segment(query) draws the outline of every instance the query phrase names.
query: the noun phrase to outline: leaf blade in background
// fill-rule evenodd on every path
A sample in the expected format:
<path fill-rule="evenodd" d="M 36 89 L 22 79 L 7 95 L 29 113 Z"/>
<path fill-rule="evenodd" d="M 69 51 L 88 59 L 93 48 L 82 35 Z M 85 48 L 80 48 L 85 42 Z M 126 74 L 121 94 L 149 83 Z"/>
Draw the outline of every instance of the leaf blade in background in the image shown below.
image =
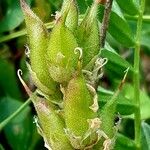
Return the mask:
<path fill-rule="evenodd" d="M 116 100 L 117 102 L 116 112 L 118 112 L 122 115 L 129 115 L 134 113 L 135 109 L 135 105 L 132 100 L 131 100 L 127 98 L 126 98 L 121 92 Z M 98 94 L 99 100 L 99 104 L 101 107 L 105 104 L 110 100 L 114 93 L 114 92 L 107 90 L 101 87 L 98 87 Z"/>
<path fill-rule="evenodd" d="M 5 15 L 2 19 L 1 21 L 0 19 L 0 33 L 13 30 L 14 29 L 20 25 L 23 21 L 24 19 L 23 14 L 20 7 L 20 1 L 18 0 L 11 0 L 6 13 Z M 27 0 L 28 3 L 32 2 L 30 1 L 32 0 Z"/>
<path fill-rule="evenodd" d="M 143 121 L 142 124 L 142 135 L 141 139 L 142 145 L 142 150 L 149 150 L 150 148 L 150 125 Z"/>
<path fill-rule="evenodd" d="M 79 10 L 80 13 L 83 14 L 87 11 L 86 10 L 89 5 L 89 2 L 91 5 L 92 1 L 93 0 L 85 0 L 87 1 L 83 0 L 77 0 L 77 2 Z"/>
<path fill-rule="evenodd" d="M 33 128 L 32 118 L 30 113 L 30 109 L 31 108 L 27 107 L 17 116 L 8 124 L 4 127 L 4 131 L 6 138 L 11 146 L 13 150 L 20 150 L 20 149 L 24 150 L 28 150 L 30 143 L 31 145 L 32 139 L 31 141 Z M 14 99 L 13 99 L 9 97 L 4 97 L 0 102 L 0 122 L 1 122 L 9 116 L 19 108 L 23 103 Z"/>
<path fill-rule="evenodd" d="M 9 62 L 4 59 L 0 59 L 0 89 L 1 87 L 5 95 L 8 95 L 14 98 L 18 98 L 18 100 L 21 96 L 19 88 L 17 82 L 15 69 L 12 63 Z"/>
<path fill-rule="evenodd" d="M 149 49 L 147 50 L 150 50 L 150 43 L 149 45 L 150 41 L 150 31 L 149 24 L 147 23 L 143 23 L 142 34 L 141 41 L 141 45 L 145 46 Z M 135 24 L 134 22 L 134 26 L 137 26 Z"/>
<path fill-rule="evenodd" d="M 116 0 L 121 9 L 126 13 L 130 15 L 137 15 L 139 12 L 137 7 L 133 0 Z"/>
<path fill-rule="evenodd" d="M 0 145 L 0 150 L 5 150 L 1 144 Z"/>
<path fill-rule="evenodd" d="M 127 47 L 133 47 L 135 44 L 134 37 L 133 39 L 133 34 L 127 22 L 116 13 L 112 11 L 110 17 L 109 25 L 108 30 L 108 31 L 113 37 L 114 38 L 123 45 Z M 98 20 L 99 18 L 100 22 L 102 22 L 104 10 L 104 6 L 101 5 L 99 8 L 99 9 Z"/>
<path fill-rule="evenodd" d="M 150 109 L 150 99 L 146 92 L 144 90 L 140 90 L 140 105 L 141 109 L 140 107 L 141 111 L 141 120 L 145 120 L 150 118 L 149 107 Z M 132 85 L 131 84 L 127 84 L 127 82 L 124 86 L 123 90 L 122 91 L 123 95 L 127 98 L 131 100 L 134 100 L 134 89 Z M 126 118 L 129 118 L 134 119 L 134 115 L 129 115 L 131 116 L 126 116 Z"/>
<path fill-rule="evenodd" d="M 134 70 L 133 66 L 128 62 L 124 59 L 118 54 L 117 53 L 107 49 L 102 49 L 101 52 L 101 56 L 107 58 L 108 60 L 108 64 L 110 60 L 110 64 L 111 63 L 118 65 L 123 68 L 126 69 L 129 67 L 131 69 L 129 70 L 133 72 Z"/>
<path fill-rule="evenodd" d="M 136 147 L 134 141 L 131 139 L 130 139 L 127 137 L 119 133 L 118 132 L 117 137 L 116 143 L 114 149 L 115 150 L 136 150 Z"/>

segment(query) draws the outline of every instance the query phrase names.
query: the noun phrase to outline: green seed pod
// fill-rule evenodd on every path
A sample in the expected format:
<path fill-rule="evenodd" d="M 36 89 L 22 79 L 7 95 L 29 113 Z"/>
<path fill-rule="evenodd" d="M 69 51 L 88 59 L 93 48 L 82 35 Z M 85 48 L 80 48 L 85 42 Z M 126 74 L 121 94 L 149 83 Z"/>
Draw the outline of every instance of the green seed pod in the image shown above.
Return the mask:
<path fill-rule="evenodd" d="M 103 127 L 101 127 L 104 132 L 106 133 L 109 138 L 113 138 L 114 136 L 114 132 L 115 134 L 114 129 L 114 123 L 115 113 L 117 102 L 116 100 L 115 102 L 109 101 L 104 107 L 101 114 L 102 126 Z"/>
<path fill-rule="evenodd" d="M 113 138 L 114 136 L 114 132 L 115 134 L 114 130 L 113 125 L 114 127 L 114 120 L 117 104 L 117 99 L 120 92 L 123 86 L 123 85 L 125 82 L 126 77 L 129 70 L 129 68 L 127 68 L 127 71 L 126 69 L 125 74 L 123 78 L 118 87 L 118 88 L 112 97 L 105 105 L 103 108 L 103 110 L 101 112 L 101 117 L 103 122 L 102 124 L 102 128 L 105 133 L 110 137 L 108 138 Z"/>
<path fill-rule="evenodd" d="M 113 149 L 114 144 L 115 142 L 115 138 L 117 131 L 114 127 L 114 120 L 116 107 L 117 103 L 116 99 L 113 98 L 107 102 L 103 108 L 100 114 L 100 117 L 102 122 L 101 126 L 101 130 L 104 134 L 102 136 L 103 138 L 98 141 L 97 145 L 95 145 L 93 149 L 95 150 L 112 149 Z M 104 135 L 105 133 L 105 137 Z"/>
<path fill-rule="evenodd" d="M 48 50 L 47 53 L 48 57 L 49 71 L 51 76 L 55 81 L 60 82 L 60 83 L 69 81 L 71 77 L 75 71 L 77 66 L 79 56 L 74 52 L 75 48 L 78 46 L 75 38 L 69 29 L 64 25 L 64 21 L 60 18 L 57 22 L 51 33 L 50 37 Z"/>
<path fill-rule="evenodd" d="M 30 55 L 31 67 L 30 69 L 32 78 L 36 86 L 43 92 L 49 95 L 54 93 L 56 89 L 56 84 L 52 79 L 49 74 L 45 56 L 48 45 L 48 36 L 49 38 L 48 32 L 42 21 L 35 15 L 26 3 L 22 0 L 21 1 L 21 6 L 24 14 L 29 41 Z"/>
<path fill-rule="evenodd" d="M 97 113 L 93 111 L 90 107 L 91 106 L 93 102 L 93 98 L 89 92 L 88 90 L 85 82 L 83 76 L 77 76 L 79 77 L 74 77 L 69 83 L 67 89 L 65 93 L 64 104 L 64 110 L 65 114 L 64 114 L 66 125 L 66 130 L 72 145 L 73 145 L 74 148 L 79 149 L 77 148 L 81 149 L 84 147 L 86 147 L 86 144 L 90 144 L 89 138 L 88 140 L 83 143 L 81 142 L 84 138 L 89 130 L 89 121 L 96 117 L 97 115 Z M 94 136 L 93 139 L 95 139 Z"/>
<path fill-rule="evenodd" d="M 50 149 L 55 150 L 73 150 L 72 146 L 71 146 L 69 141 L 66 135 L 64 130 L 65 126 L 63 119 L 55 110 L 51 105 L 48 104 L 46 100 L 38 97 L 37 98 L 33 100 L 34 105 L 38 115 L 39 123 L 39 125 L 37 121 L 37 125 L 39 133 L 43 136 L 45 142 L 45 146 L 50 150 Z"/>
<path fill-rule="evenodd" d="M 96 1 L 87 12 L 77 31 L 77 35 L 76 35 L 78 40 L 77 41 L 80 47 L 83 48 L 83 67 L 85 67 L 91 60 L 95 55 L 97 55 L 100 49 L 100 37 L 98 23 L 96 15 L 97 16 L 98 5 Z"/>
<path fill-rule="evenodd" d="M 65 25 L 73 32 L 75 31 L 78 25 L 78 11 L 77 6 L 75 0 L 64 0 L 63 3 L 61 12 L 62 16 L 66 11 L 68 8 L 69 10 L 66 18 Z"/>

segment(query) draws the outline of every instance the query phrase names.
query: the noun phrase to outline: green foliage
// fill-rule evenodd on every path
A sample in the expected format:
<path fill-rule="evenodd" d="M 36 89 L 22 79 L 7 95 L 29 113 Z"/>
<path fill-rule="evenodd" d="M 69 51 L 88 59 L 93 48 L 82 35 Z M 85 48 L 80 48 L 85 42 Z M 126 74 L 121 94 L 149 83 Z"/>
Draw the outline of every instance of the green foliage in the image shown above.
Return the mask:
<path fill-rule="evenodd" d="M 104 49 L 102 49 L 101 54 L 102 57 L 107 57 L 109 61 L 108 65 L 111 64 L 113 66 L 117 66 L 124 69 L 129 67 L 132 72 L 134 71 L 132 66 L 129 62 L 124 59 L 119 55 L 117 53 L 110 50 Z M 116 72 L 117 70 L 119 68 L 116 68 Z"/>
<path fill-rule="evenodd" d="M 149 96 L 144 92 L 146 91 L 141 90 L 140 93 L 140 98 L 141 112 L 141 120 L 148 119 L 150 116 L 149 112 L 150 102 Z M 122 92 L 124 95 L 124 96 L 129 98 L 133 103 L 134 101 L 134 94 L 133 96 L 134 89 L 132 85 L 127 84 L 124 86 L 124 90 L 123 88 Z M 132 116 L 127 116 L 133 118 L 134 118 L 133 114 Z"/>
<path fill-rule="evenodd" d="M 32 138 L 33 128 L 32 121 L 31 112 L 29 107 L 28 107 L 23 111 L 4 128 L 4 132 L 7 140 L 8 140 L 10 145 L 12 148 L 13 149 L 19 150 L 21 149 L 26 150 L 31 144 L 31 143 L 30 139 Z M 13 99 L 9 97 L 4 97 L 0 102 L 0 121 L 2 121 L 10 115 L 19 107 L 22 105 L 22 102 L 20 102 L 17 100 Z"/>
<path fill-rule="evenodd" d="M 1 69 L 0 78 L 0 87 L 2 90 L 4 95 L 2 96 L 10 96 L 14 98 L 20 98 L 20 92 L 17 82 L 15 72 L 14 65 L 7 61 L 8 60 L 0 59 L 0 71 Z"/>
<path fill-rule="evenodd" d="M 117 142 L 116 140 L 115 150 L 136 150 L 136 147 L 134 141 L 131 139 L 130 139 L 127 137 L 121 134 L 117 134 Z"/>
<path fill-rule="evenodd" d="M 117 99 L 116 102 L 117 100 L 117 105 L 116 112 L 118 112 L 122 115 L 128 115 L 133 114 L 135 109 L 135 105 L 133 101 L 133 99 L 129 98 L 122 93 L 121 92 Z M 106 104 L 107 101 L 109 101 L 109 99 L 113 96 L 114 92 L 104 89 L 100 87 L 98 88 L 99 98 L 99 104 L 103 106 L 105 104 Z"/>
<path fill-rule="evenodd" d="M 12 30 L 14 29 L 22 23 L 24 19 L 23 16 L 20 6 L 20 4 L 18 0 L 10 0 L 7 7 L 8 7 L 7 12 L 6 10 L 5 15 L 0 22 L 0 33 Z M 28 3 L 32 1 L 30 0 L 27 1 Z"/>
<path fill-rule="evenodd" d="M 108 31 L 117 41 L 126 47 L 133 47 L 135 42 L 134 41 L 133 33 L 132 32 L 130 28 L 128 23 L 115 12 L 112 11 L 110 17 L 110 22 L 109 26 Z M 102 21 L 104 9 L 104 6 L 100 6 L 99 11 L 99 19 L 101 23 Z"/>
<path fill-rule="evenodd" d="M 128 0 L 124 1 L 120 0 L 116 0 L 122 10 L 126 11 L 124 12 L 130 15 L 137 15 L 138 13 L 138 7 L 137 7 L 135 2 L 133 1 L 135 0 Z"/>
<path fill-rule="evenodd" d="M 150 140 L 149 142 L 150 134 L 150 125 L 144 122 L 142 122 L 142 135 L 141 139 L 143 150 L 145 150 L 150 149 Z"/>

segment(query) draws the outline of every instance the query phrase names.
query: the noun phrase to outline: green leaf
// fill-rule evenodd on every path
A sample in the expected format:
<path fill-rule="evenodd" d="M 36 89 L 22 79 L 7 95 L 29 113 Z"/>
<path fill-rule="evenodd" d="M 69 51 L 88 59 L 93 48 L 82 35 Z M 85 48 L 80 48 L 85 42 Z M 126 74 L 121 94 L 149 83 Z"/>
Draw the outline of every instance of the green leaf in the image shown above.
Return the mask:
<path fill-rule="evenodd" d="M 144 122 L 142 122 L 142 135 L 141 139 L 142 143 L 142 150 L 149 150 L 150 148 L 150 125 Z"/>
<path fill-rule="evenodd" d="M 150 51 L 150 43 L 149 45 L 150 41 L 150 37 L 149 39 L 150 35 L 150 32 L 149 23 L 143 23 L 142 31 L 141 44 L 141 45 L 146 46 Z M 134 28 L 136 26 L 134 23 Z"/>
<path fill-rule="evenodd" d="M 126 60 L 120 55 L 116 52 L 113 49 L 112 51 L 109 47 L 109 49 L 105 50 L 107 49 L 103 49 L 101 52 L 101 56 L 107 58 L 108 60 L 107 64 L 105 66 L 105 73 L 106 73 L 108 77 L 111 82 L 115 83 L 116 80 L 120 80 L 121 77 L 122 79 L 122 75 L 127 68 L 129 67 L 129 69 L 128 76 L 126 76 L 130 79 L 132 79 L 134 71 L 133 66 Z"/>
<path fill-rule="evenodd" d="M 142 37 L 141 40 L 141 45 L 146 46 L 150 51 L 150 43 L 149 45 L 150 41 L 150 33 L 146 32 L 145 32 Z"/>
<path fill-rule="evenodd" d="M 24 18 L 23 20 L 23 15 L 21 10 L 19 0 L 11 0 L 10 3 L 10 4 L 5 15 L 1 21 L 0 22 L 0 33 L 12 30 L 14 29 L 21 24 L 22 21 L 23 23 Z M 29 2 L 32 0 L 27 0 L 27 2 Z"/>
<path fill-rule="evenodd" d="M 1 69 L 0 76 L 0 88 L 2 88 L 2 91 L 1 92 L 3 93 L 3 97 L 5 95 L 8 95 L 15 98 L 19 98 L 21 97 L 19 88 L 17 82 L 15 69 L 13 65 L 9 62 L 3 59 L 0 59 L 0 71 Z"/>
<path fill-rule="evenodd" d="M 141 35 L 142 33 L 141 38 L 141 45 L 146 47 L 146 49 L 147 47 L 149 51 L 150 49 L 150 43 L 149 45 L 150 41 L 150 37 L 149 39 L 150 35 L 150 31 L 149 24 L 148 22 L 143 22 L 142 28 L 142 32 Z M 130 19 L 130 24 L 134 32 L 136 32 L 137 24 L 136 20 L 131 21 Z"/>
<path fill-rule="evenodd" d="M 150 106 L 150 99 L 146 92 L 141 90 L 140 93 L 140 98 L 141 104 L 140 102 L 141 110 L 141 120 L 148 119 L 150 118 L 150 108 L 149 110 Z"/>
<path fill-rule="evenodd" d="M 130 71 L 134 71 L 134 70 L 131 64 L 124 59 L 117 53 L 113 51 L 105 49 L 102 49 L 101 52 L 101 56 L 104 57 L 108 58 L 108 66 L 109 64 L 113 65 L 113 67 L 117 65 L 120 67 L 122 67 L 124 70 L 128 68 L 129 66 L 130 70 Z"/>
<path fill-rule="evenodd" d="M 84 14 L 89 6 L 91 6 L 93 2 L 93 0 L 76 0 L 78 5 L 79 11 L 81 14 Z"/>
<path fill-rule="evenodd" d="M 123 19 L 124 19 L 124 17 L 123 13 L 121 9 L 116 1 L 113 1 L 112 8 L 111 10 L 114 12 Z"/>
<path fill-rule="evenodd" d="M 110 20 L 109 24 L 108 31 L 115 39 L 123 45 L 127 47 L 133 47 L 135 43 L 134 41 L 133 34 L 127 22 L 116 13 L 112 11 L 110 16 Z M 104 6 L 101 5 L 99 9 L 99 16 L 98 14 L 100 22 L 102 22 L 104 9 Z"/>
<path fill-rule="evenodd" d="M 106 49 L 114 53 L 116 53 L 116 50 L 106 41 L 105 45 L 105 49 Z"/>
<path fill-rule="evenodd" d="M 116 143 L 114 149 L 115 150 L 136 150 L 136 147 L 134 141 L 131 139 L 130 139 L 127 137 L 119 133 L 118 132 L 117 137 Z"/>
<path fill-rule="evenodd" d="M 139 12 L 137 7 L 135 3 L 134 4 L 134 0 L 116 0 L 122 10 L 126 13 L 130 15 L 135 15 L 139 13 L 137 12 Z"/>
<path fill-rule="evenodd" d="M 150 117 L 149 109 L 150 107 L 150 99 L 146 92 L 143 90 L 141 90 L 140 93 L 140 99 L 141 115 L 141 120 L 149 119 Z M 133 86 L 129 84 L 125 84 L 125 85 L 122 91 L 125 97 L 126 97 L 131 100 L 134 100 L 134 90 Z M 131 118 L 132 118 L 133 120 L 134 116 L 135 115 L 131 115 L 126 117 Z"/>
<path fill-rule="evenodd" d="M 28 107 L 25 109 L 15 118 L 7 125 L 5 126 L 4 131 L 6 137 L 9 143 L 13 150 L 28 150 L 30 143 L 31 145 L 32 132 L 33 128 L 32 130 L 33 125 L 32 120 L 30 113 L 30 108 Z M 22 105 L 22 102 L 16 100 L 9 97 L 4 97 L 0 102 L 0 121 L 2 121 L 12 114 L 18 107 Z"/>
<path fill-rule="evenodd" d="M 5 150 L 1 144 L 0 145 L 0 150 Z"/>
<path fill-rule="evenodd" d="M 58 0 L 60 1 L 56 0 L 56 1 L 52 0 L 48 0 L 49 3 L 53 6 L 55 10 L 59 10 L 58 9 L 60 6 L 62 2 L 62 0 Z"/>
<path fill-rule="evenodd" d="M 126 97 L 121 93 L 120 93 L 117 99 L 118 103 L 117 101 L 117 105 L 116 112 L 118 112 L 122 115 L 130 115 L 130 114 L 134 113 L 135 107 L 135 106 L 132 100 L 131 100 Z M 99 105 L 102 106 L 108 102 L 111 98 L 113 96 L 114 92 L 108 90 L 101 87 L 99 87 L 98 90 L 99 101 Z"/>

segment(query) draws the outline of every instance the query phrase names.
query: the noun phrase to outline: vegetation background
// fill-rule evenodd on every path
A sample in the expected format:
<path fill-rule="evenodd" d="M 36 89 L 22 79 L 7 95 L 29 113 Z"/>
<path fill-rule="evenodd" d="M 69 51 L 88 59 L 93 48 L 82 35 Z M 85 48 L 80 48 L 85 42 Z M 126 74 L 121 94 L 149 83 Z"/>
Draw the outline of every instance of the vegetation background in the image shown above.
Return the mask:
<path fill-rule="evenodd" d="M 134 139 L 134 113 L 136 106 L 134 101 L 133 74 L 134 70 L 133 66 L 136 29 L 138 9 L 135 7 L 139 0 L 114 0 L 113 3 L 112 12 L 110 18 L 110 22 L 107 35 L 105 50 L 102 49 L 101 56 L 110 59 L 104 68 L 104 75 L 98 88 L 98 92 L 100 104 L 104 105 L 108 99 L 112 96 L 124 74 L 124 70 L 130 66 L 130 70 L 125 85 L 118 98 L 117 113 L 118 111 L 122 119 L 115 148 L 117 150 L 132 150 L 136 149 L 133 141 Z M 20 69 L 23 71 L 23 78 L 33 92 L 34 91 L 34 87 L 29 75 L 25 62 L 25 46 L 27 42 L 25 34 L 25 27 L 23 15 L 20 7 L 19 0 L 0 0 L 0 122 L 1 122 L 18 109 L 28 98 L 28 97 L 17 76 L 17 70 Z M 0 150 L 31 150 L 44 149 L 43 141 L 39 134 L 37 133 L 36 126 L 33 119 L 36 114 L 32 104 L 26 106 L 24 110 L 20 113 L 8 123 L 3 126 L 0 124 Z M 142 31 L 141 47 L 140 58 L 141 56 L 140 65 L 140 81 L 141 89 L 140 93 L 141 111 L 141 120 L 142 124 L 141 133 L 141 137 L 142 150 L 150 150 L 150 75 L 150 1 L 146 0 Z M 39 17 L 46 23 L 48 28 L 51 28 L 54 17 L 55 12 L 60 9 L 63 0 L 27 0 L 28 2 Z M 85 13 L 86 9 L 92 2 L 92 0 L 77 0 L 79 9 L 81 14 Z M 99 10 L 98 18 L 100 22 L 102 21 L 103 11 L 104 8 L 102 4 Z"/>

